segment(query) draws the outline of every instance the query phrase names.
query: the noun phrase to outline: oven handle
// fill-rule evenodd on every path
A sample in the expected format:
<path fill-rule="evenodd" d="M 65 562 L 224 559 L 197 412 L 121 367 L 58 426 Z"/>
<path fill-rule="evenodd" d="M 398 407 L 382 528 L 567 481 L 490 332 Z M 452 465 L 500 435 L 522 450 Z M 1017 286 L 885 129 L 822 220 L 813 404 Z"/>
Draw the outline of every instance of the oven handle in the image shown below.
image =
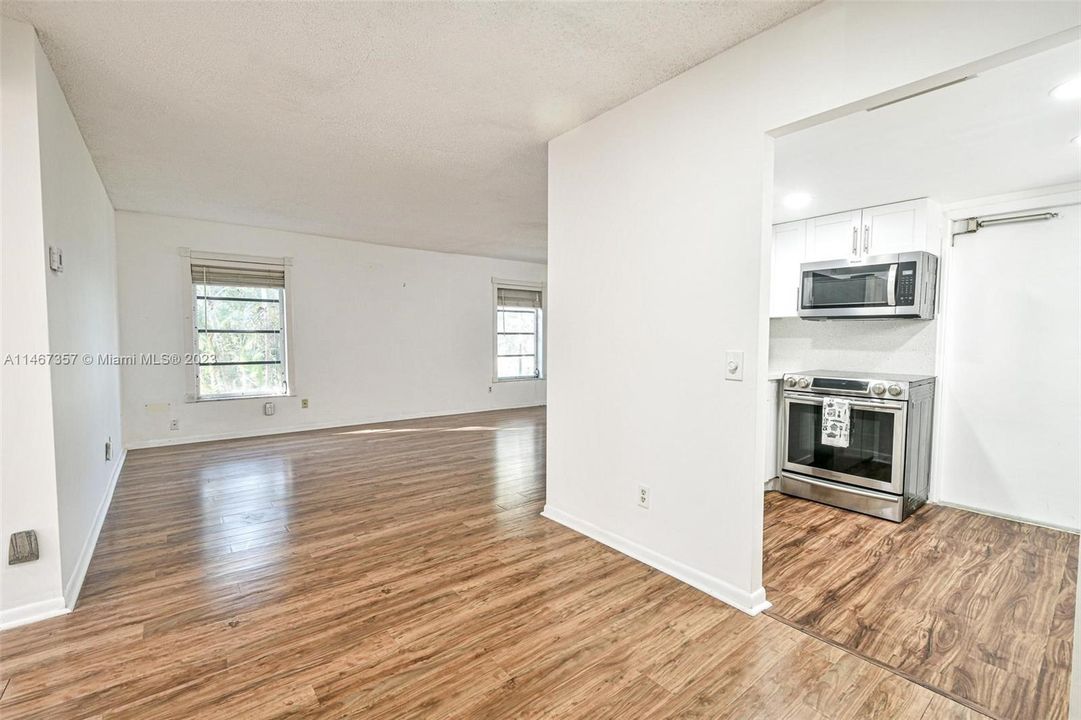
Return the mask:
<path fill-rule="evenodd" d="M 892 263 L 890 267 L 888 275 L 887 288 L 887 301 L 889 306 L 896 306 L 896 282 L 898 267 L 898 263 Z"/>
<path fill-rule="evenodd" d="M 870 399 L 859 399 L 835 396 L 849 401 L 852 407 L 860 408 L 861 407 L 873 410 L 888 410 L 903 411 L 906 406 L 902 403 L 884 400 Z M 784 392 L 783 397 L 787 400 L 815 405 L 823 405 L 823 397 L 791 392 Z"/>

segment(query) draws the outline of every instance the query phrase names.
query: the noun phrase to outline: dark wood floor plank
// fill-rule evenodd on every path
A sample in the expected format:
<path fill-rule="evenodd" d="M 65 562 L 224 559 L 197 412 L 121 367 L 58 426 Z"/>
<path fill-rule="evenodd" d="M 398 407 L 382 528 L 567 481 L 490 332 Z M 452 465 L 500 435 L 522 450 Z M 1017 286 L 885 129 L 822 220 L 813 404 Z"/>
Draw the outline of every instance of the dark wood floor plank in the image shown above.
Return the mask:
<path fill-rule="evenodd" d="M 900 525 L 771 492 L 766 497 L 764 561 L 764 582 L 773 605 L 770 614 L 891 668 L 930 687 L 971 704 L 985 714 L 1005 720 L 1041 720 L 1066 717 L 1073 632 L 1078 538 L 1073 534 L 940 506 L 927 506 Z M 888 705 L 877 702 L 865 709 L 872 716 Z M 892 686 L 886 695 L 896 699 L 902 692 Z"/>

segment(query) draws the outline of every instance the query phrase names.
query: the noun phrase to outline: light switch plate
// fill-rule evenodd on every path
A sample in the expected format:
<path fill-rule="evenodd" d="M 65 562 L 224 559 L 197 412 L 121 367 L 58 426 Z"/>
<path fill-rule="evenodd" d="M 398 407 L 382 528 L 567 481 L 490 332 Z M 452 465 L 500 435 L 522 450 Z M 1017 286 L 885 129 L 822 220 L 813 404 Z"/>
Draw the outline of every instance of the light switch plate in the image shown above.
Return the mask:
<path fill-rule="evenodd" d="M 725 379 L 733 381 L 742 381 L 743 377 L 743 357 L 744 355 L 742 351 L 726 351 L 725 358 Z"/>

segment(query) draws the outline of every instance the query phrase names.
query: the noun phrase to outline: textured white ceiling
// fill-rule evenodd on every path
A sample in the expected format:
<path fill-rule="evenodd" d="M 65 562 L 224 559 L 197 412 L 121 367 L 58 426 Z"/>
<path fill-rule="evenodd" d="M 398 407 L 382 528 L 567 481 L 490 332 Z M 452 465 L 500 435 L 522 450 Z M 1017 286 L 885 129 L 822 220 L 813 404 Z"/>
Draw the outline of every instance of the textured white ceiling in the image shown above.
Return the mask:
<path fill-rule="evenodd" d="M 35 25 L 116 208 L 306 232 L 401 246 L 538 261 L 546 258 L 546 141 L 814 4 L 813 0 L 786 2 L 453 2 L 449 3 L 27 2 L 4 0 L 3 14 Z"/>

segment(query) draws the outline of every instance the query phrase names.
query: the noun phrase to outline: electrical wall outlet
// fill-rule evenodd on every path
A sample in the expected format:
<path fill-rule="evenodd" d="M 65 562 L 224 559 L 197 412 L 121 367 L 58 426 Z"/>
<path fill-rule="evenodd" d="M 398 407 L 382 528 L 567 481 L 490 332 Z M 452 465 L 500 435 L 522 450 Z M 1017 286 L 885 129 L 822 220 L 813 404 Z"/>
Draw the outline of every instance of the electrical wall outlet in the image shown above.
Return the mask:
<path fill-rule="evenodd" d="M 172 431 L 179 431 L 179 421 L 175 418 L 170 421 L 169 430 Z"/>
<path fill-rule="evenodd" d="M 274 402 L 265 402 L 263 407 L 264 415 L 269 416 L 274 415 L 276 410 Z"/>
<path fill-rule="evenodd" d="M 105 443 L 105 461 L 112 461 L 112 452 L 111 437 L 108 437 Z"/>
<path fill-rule="evenodd" d="M 309 407 L 309 400 L 308 398 L 305 398 L 301 399 L 301 408 L 304 409 L 308 409 Z"/>
<path fill-rule="evenodd" d="M 638 506 L 645 509 L 649 509 L 650 503 L 650 490 L 647 486 L 639 485 L 637 495 L 637 502 Z"/>

